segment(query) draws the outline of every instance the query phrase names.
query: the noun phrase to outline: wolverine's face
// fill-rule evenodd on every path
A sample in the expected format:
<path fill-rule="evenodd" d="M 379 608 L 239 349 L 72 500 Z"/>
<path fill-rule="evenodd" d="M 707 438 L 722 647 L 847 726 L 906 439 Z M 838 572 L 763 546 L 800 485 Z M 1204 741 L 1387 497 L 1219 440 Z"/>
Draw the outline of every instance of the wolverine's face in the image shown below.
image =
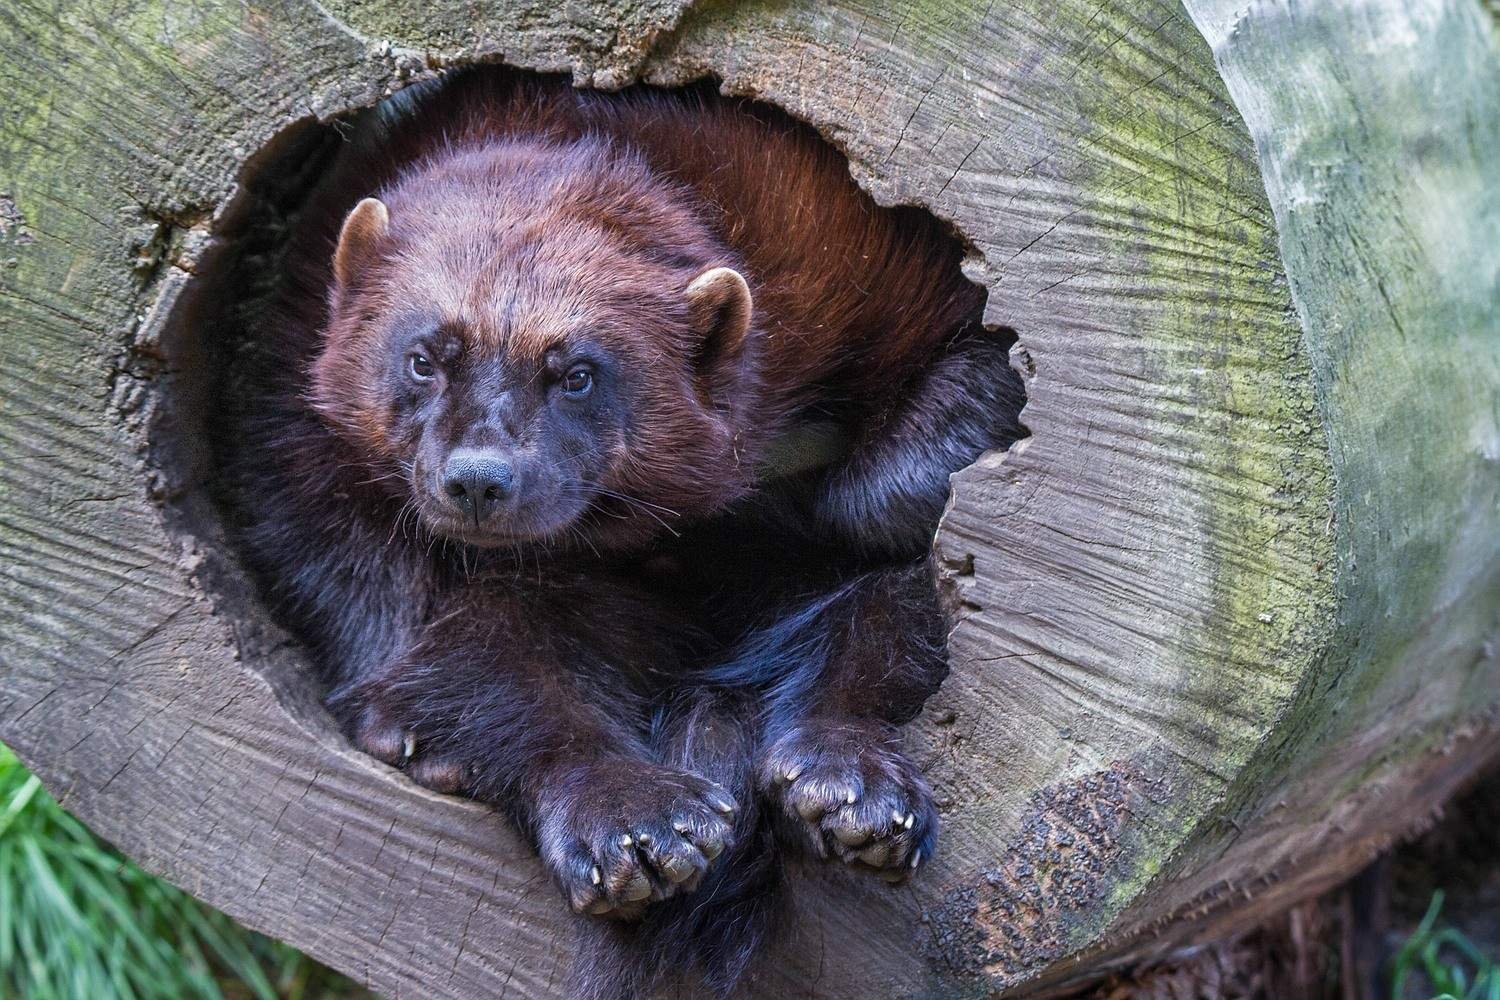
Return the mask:
<path fill-rule="evenodd" d="M 566 534 L 597 500 L 618 494 L 606 484 L 615 480 L 618 466 L 628 460 L 628 437 L 638 388 L 611 349 L 585 336 L 562 336 L 536 353 L 507 350 L 505 342 L 490 343 L 469 323 L 416 310 L 393 319 L 382 341 L 386 349 L 383 393 L 389 408 L 388 445 L 405 472 L 413 504 L 426 526 L 440 534 L 483 546 L 546 539 Z"/>
<path fill-rule="evenodd" d="M 334 263 L 336 285 L 326 346 L 314 369 L 313 399 L 318 410 L 392 479 L 403 481 L 422 523 L 437 534 L 484 547 L 574 539 L 597 548 L 647 537 L 679 520 L 711 511 L 736 489 L 729 396 L 749 321 L 749 290 L 736 271 L 663 256 L 637 236 L 621 239 L 619 225 L 577 218 L 576 206 L 557 193 L 521 213 L 514 204 L 470 204 L 468 212 L 481 221 L 515 213 L 517 222 L 467 227 L 441 213 L 456 213 L 473 191 L 461 185 L 435 208 L 398 200 L 361 202 L 344 224 Z M 480 190 L 492 203 L 496 184 Z"/>

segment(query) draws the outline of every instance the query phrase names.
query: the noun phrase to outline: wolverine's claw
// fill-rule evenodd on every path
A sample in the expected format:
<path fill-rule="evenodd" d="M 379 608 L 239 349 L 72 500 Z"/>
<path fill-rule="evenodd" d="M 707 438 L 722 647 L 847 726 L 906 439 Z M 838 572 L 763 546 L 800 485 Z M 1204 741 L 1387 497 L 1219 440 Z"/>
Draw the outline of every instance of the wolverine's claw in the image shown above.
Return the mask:
<path fill-rule="evenodd" d="M 416 749 L 416 739 L 414 733 L 404 733 L 402 738 L 401 757 L 402 763 L 408 761 L 415 755 Z"/>

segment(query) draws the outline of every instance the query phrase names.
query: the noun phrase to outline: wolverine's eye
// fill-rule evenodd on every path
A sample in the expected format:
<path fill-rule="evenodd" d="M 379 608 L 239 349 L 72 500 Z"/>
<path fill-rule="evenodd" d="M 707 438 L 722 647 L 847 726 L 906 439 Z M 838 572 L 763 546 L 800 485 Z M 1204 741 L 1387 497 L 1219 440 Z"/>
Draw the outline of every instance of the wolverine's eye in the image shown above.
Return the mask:
<path fill-rule="evenodd" d="M 425 356 L 419 353 L 414 353 L 409 358 L 408 367 L 412 376 L 419 381 L 431 380 L 435 375 L 435 368 L 432 362 Z"/>
<path fill-rule="evenodd" d="M 561 381 L 562 390 L 570 395 L 580 396 L 589 392 L 593 385 L 593 376 L 586 368 L 575 368 L 568 372 Z"/>

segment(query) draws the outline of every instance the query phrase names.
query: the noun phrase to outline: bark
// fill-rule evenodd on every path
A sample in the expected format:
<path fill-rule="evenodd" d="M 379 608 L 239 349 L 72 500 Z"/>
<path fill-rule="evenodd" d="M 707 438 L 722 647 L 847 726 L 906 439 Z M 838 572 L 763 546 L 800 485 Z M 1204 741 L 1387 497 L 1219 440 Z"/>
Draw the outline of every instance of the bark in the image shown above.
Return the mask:
<path fill-rule="evenodd" d="M 1500 51 L 1494 15 L 1477 1 L 1059 0 L 639 2 L 472 4 L 469 0 L 11 1 L 0 22 L 0 564 L 0 732 L 66 805 L 154 872 L 390 994 L 554 996 L 567 958 L 561 905 L 526 851 L 487 809 L 428 793 L 350 749 L 320 708 L 300 650 L 269 621 L 225 546 L 204 483 L 202 432 L 213 330 L 195 326 L 187 304 L 214 237 L 232 225 L 240 180 L 294 143 L 295 123 L 338 115 L 441 67 L 488 59 L 573 74 L 580 84 L 676 83 L 708 75 L 806 118 L 849 154 L 854 175 L 883 201 L 926 204 L 973 245 L 970 273 L 989 288 L 988 318 L 1019 331 L 1031 439 L 962 473 L 936 546 L 960 614 L 951 677 L 909 736 L 944 804 L 942 859 L 912 889 L 895 892 L 807 872 L 796 932 L 751 988 L 757 996 L 972 995 L 1053 987 L 1230 927 L 1344 875 L 1423 819 L 1500 745 L 1500 185 Z"/>

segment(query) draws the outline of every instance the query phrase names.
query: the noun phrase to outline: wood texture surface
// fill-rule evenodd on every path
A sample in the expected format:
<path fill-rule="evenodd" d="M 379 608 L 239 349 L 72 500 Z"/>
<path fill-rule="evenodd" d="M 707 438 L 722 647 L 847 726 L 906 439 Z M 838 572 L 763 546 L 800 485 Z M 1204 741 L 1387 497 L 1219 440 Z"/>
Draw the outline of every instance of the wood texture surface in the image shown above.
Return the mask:
<path fill-rule="evenodd" d="M 192 296 L 249 170 L 290 149 L 289 136 L 445 66 L 485 60 L 571 73 L 581 85 L 672 84 L 709 74 L 811 122 L 849 154 L 854 175 L 883 201 L 928 205 L 973 246 L 969 272 L 989 289 L 988 319 L 1018 330 L 1032 439 L 961 474 L 937 547 L 962 618 L 953 638 L 954 673 L 910 735 L 944 806 L 942 859 L 920 882 L 897 893 L 808 871 L 794 933 L 749 989 L 761 996 L 954 996 L 1054 986 L 1227 925 L 1344 873 L 1421 818 L 1494 749 L 1500 687 L 1500 220 L 1500 52 L 1495 21 L 1473 0 L 1129 3 L 613 2 L 13 0 L 0 16 L 0 642 L 0 732 L 69 807 L 154 872 L 394 996 L 553 996 L 568 958 L 562 905 L 522 846 L 486 809 L 430 794 L 349 749 L 319 706 L 299 649 L 267 619 L 222 542 L 205 490 L 201 427 L 214 329 L 193 324 Z"/>

